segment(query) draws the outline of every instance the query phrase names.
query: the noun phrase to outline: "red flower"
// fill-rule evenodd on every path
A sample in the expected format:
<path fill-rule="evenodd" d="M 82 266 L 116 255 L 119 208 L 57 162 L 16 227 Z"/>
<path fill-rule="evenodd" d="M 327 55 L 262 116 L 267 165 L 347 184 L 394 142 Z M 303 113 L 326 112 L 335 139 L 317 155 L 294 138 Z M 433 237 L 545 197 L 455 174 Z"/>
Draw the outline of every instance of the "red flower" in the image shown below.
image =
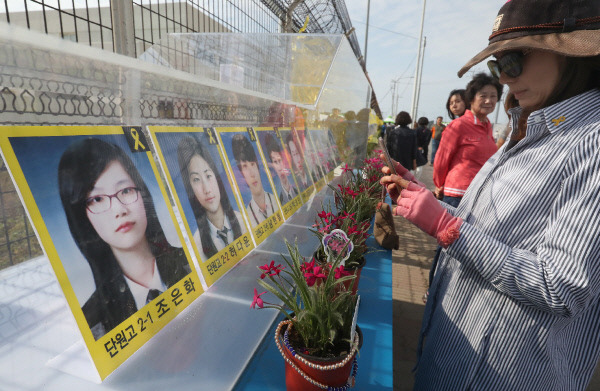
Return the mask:
<path fill-rule="evenodd" d="M 352 196 L 353 200 L 358 194 L 358 193 L 353 191 L 353 190 L 348 187 L 344 189 L 346 195 L 348 195 Z"/>
<path fill-rule="evenodd" d="M 342 277 L 351 275 L 351 273 L 345 270 L 343 265 L 340 265 L 339 267 L 335 269 L 335 278 L 336 280 L 342 278 Z"/>
<path fill-rule="evenodd" d="M 329 233 L 330 230 L 332 225 L 330 224 L 327 225 L 319 229 L 318 231 L 322 233 Z"/>
<path fill-rule="evenodd" d="M 312 271 L 313 268 L 315 263 L 315 259 L 314 258 L 310 261 L 312 262 L 305 262 L 301 265 L 300 270 L 305 273 L 308 272 Z"/>
<path fill-rule="evenodd" d="M 259 294 L 256 288 L 254 288 L 254 296 L 253 301 L 250 307 L 250 308 L 254 309 L 258 304 L 258 307 L 262 308 L 264 307 L 264 303 L 260 296 L 267 292 L 266 291 Z"/>
<path fill-rule="evenodd" d="M 268 275 L 271 276 L 279 275 L 280 273 L 284 268 L 281 264 L 280 264 L 276 266 L 274 264 L 274 260 L 272 260 L 270 264 L 266 264 L 258 267 L 263 270 L 265 271 L 262 273 L 260 278 L 263 279 Z"/>
<path fill-rule="evenodd" d="M 344 167 L 342 167 L 342 172 L 345 173 L 353 170 L 352 169 L 352 168 L 349 167 L 347 163 L 346 163 Z"/>
<path fill-rule="evenodd" d="M 348 218 L 354 222 L 355 222 L 355 219 L 352 217 L 357 213 L 348 214 L 347 211 L 343 211 L 341 216 L 339 216 L 340 221 L 341 220 L 344 220 Z"/>
<path fill-rule="evenodd" d="M 307 270 L 304 274 L 307 284 L 310 287 L 314 285 L 318 278 L 326 278 L 326 275 L 322 272 L 322 268 L 319 266 L 314 266 L 311 270 Z"/>

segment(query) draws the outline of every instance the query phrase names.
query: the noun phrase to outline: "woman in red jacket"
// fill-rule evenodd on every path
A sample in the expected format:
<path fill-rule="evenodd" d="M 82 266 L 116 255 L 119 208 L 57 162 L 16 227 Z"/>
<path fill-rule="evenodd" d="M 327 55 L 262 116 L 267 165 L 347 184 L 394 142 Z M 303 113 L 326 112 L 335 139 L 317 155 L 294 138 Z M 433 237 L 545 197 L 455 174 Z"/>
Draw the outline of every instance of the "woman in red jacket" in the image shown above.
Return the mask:
<path fill-rule="evenodd" d="M 493 137 L 492 125 L 487 116 L 493 112 L 502 93 L 503 86 L 490 75 L 479 73 L 468 84 L 466 88 L 466 97 L 471 107 L 465 111 L 464 115 L 451 122 L 445 129 L 435 158 L 433 178 L 436 189 L 436 194 L 443 194 L 443 201 L 455 207 L 457 206 L 472 180 L 483 165 L 497 150 Z"/>

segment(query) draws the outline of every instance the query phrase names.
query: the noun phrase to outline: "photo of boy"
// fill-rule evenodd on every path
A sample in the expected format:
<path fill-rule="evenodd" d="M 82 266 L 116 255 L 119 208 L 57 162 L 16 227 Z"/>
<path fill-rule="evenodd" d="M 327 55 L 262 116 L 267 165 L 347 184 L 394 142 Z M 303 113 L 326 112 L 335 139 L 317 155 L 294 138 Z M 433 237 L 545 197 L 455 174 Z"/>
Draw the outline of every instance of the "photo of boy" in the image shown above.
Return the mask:
<path fill-rule="evenodd" d="M 231 140 L 231 150 L 236 163 L 237 167 L 250 191 L 251 198 L 246 207 L 247 213 L 252 227 L 256 226 L 280 209 L 274 195 L 264 190 L 257 155 L 255 150 L 247 135 L 237 133 Z"/>
<path fill-rule="evenodd" d="M 280 187 L 279 198 L 282 205 L 286 204 L 299 195 L 298 190 L 290 180 L 290 172 L 284 157 L 281 146 L 278 140 L 270 134 L 267 133 L 264 138 L 264 144 L 266 148 L 266 156 L 279 179 Z"/>

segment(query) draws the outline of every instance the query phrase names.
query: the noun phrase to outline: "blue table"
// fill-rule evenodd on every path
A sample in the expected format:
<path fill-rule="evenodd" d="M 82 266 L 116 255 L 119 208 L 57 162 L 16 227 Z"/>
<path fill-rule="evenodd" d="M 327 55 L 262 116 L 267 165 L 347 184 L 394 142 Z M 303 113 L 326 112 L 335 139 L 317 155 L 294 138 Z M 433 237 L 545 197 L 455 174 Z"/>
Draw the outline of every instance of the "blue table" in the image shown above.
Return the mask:
<path fill-rule="evenodd" d="M 392 323 L 392 268 L 391 251 L 384 250 L 370 237 L 366 242 L 371 249 L 379 249 L 384 251 L 377 251 L 367 254 L 367 262 L 361 273 L 359 292 L 361 299 L 359 311 L 358 322 L 363 334 L 363 345 L 358 358 L 358 371 L 355 390 L 392 390 L 393 386 Z M 274 332 L 277 324 L 274 324 L 257 350 L 237 384 L 234 390 L 243 391 L 285 390 L 285 376 L 284 361 L 279 352 L 274 341 Z"/>

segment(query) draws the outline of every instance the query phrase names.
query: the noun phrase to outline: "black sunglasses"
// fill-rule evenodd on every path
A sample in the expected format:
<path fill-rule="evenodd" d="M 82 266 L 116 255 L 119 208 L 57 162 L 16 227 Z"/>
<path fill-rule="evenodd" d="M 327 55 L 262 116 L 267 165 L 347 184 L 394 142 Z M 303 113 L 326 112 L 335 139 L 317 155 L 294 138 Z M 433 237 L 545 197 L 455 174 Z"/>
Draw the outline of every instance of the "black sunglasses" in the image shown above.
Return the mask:
<path fill-rule="evenodd" d="M 522 73 L 523 69 L 523 60 L 527 53 L 520 51 L 513 51 L 505 54 L 497 60 L 491 60 L 487 62 L 488 67 L 490 71 L 495 78 L 499 79 L 501 72 L 504 72 L 507 76 L 512 77 L 518 77 Z"/>

